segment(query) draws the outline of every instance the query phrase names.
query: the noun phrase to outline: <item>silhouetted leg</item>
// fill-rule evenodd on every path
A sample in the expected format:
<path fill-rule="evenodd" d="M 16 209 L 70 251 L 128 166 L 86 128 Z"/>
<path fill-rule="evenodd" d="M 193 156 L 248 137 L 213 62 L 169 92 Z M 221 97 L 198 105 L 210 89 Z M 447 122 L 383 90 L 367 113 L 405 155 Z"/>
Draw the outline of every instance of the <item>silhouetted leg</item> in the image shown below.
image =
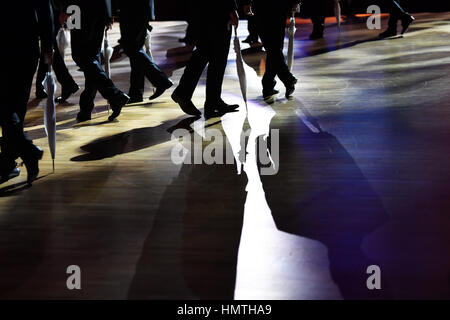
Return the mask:
<path fill-rule="evenodd" d="M 144 91 L 145 77 L 156 87 L 164 87 L 169 86 L 170 82 L 167 76 L 154 62 L 143 49 L 147 33 L 148 21 L 145 20 L 141 21 L 132 21 L 127 18 L 122 21 L 121 26 L 122 41 L 121 43 L 125 52 L 130 59 L 131 70 L 130 79 L 130 96 L 137 97 L 142 97 Z"/>
<path fill-rule="evenodd" d="M 324 28 L 325 20 L 325 9 L 327 6 L 327 0 L 313 0 L 315 1 L 312 5 L 310 11 L 311 9 L 311 20 L 313 24 L 313 30 L 310 36 L 310 39 L 315 40 L 313 39 L 318 39 L 323 37 Z"/>
<path fill-rule="evenodd" d="M 285 27 L 286 25 L 284 17 L 274 22 L 273 28 L 274 32 L 274 44 L 273 51 L 274 67 L 276 71 L 277 76 L 283 83 L 286 86 L 290 85 L 296 79 L 293 75 L 289 70 L 283 51 L 285 34 Z"/>
<path fill-rule="evenodd" d="M 223 26 L 222 29 L 219 29 L 211 33 L 209 37 L 209 44 L 210 48 L 208 51 L 209 55 L 209 63 L 207 75 L 206 92 L 206 104 L 210 103 L 214 104 L 221 101 L 221 95 L 224 76 L 227 63 L 231 36 L 231 30 L 228 30 L 226 26 Z"/>
<path fill-rule="evenodd" d="M 248 25 L 248 30 L 249 34 L 248 36 L 243 42 L 251 44 L 258 41 L 258 36 L 259 38 L 257 24 L 254 16 L 249 16 L 247 17 Z"/>
<path fill-rule="evenodd" d="M 95 97 L 97 93 L 97 90 L 94 83 L 91 78 L 85 76 L 86 80 L 85 81 L 85 87 L 83 92 L 81 93 L 80 98 L 80 112 L 87 115 L 87 114 L 91 114 L 94 108 L 94 103 Z"/>
<path fill-rule="evenodd" d="M 60 83 L 62 87 L 72 87 L 76 85 L 76 83 L 70 73 L 65 63 L 64 58 L 59 51 L 57 46 L 57 42 L 55 40 L 54 45 L 55 49 L 54 53 L 53 62 L 53 69 L 58 82 Z"/>
<path fill-rule="evenodd" d="M 263 89 L 263 93 L 272 91 L 276 84 L 275 78 L 276 74 L 275 64 L 276 64 L 274 57 L 273 50 L 273 42 L 271 34 L 271 28 L 268 24 L 265 17 L 257 14 L 256 19 L 258 30 L 259 35 L 262 41 L 263 45 L 266 50 L 266 69 L 262 81 Z"/>
<path fill-rule="evenodd" d="M 3 71 L 1 79 L 1 86 L 3 89 L 0 93 L 0 125 L 2 129 L 2 161 L 1 166 L 5 165 L 9 166 L 15 162 L 13 161 L 26 152 L 32 145 L 32 141 L 28 138 L 24 132 L 24 121 L 33 78 L 38 62 L 38 54 L 29 53 L 31 54 L 20 59 L 20 63 L 13 64 L 14 68 L 6 67 Z"/>
<path fill-rule="evenodd" d="M 72 55 L 74 60 L 83 71 L 85 75 L 86 82 L 88 82 L 99 91 L 102 96 L 108 100 L 110 100 L 119 95 L 121 92 L 113 83 L 102 68 L 99 57 L 101 51 L 101 47 L 103 36 L 104 27 L 101 19 L 93 22 L 90 26 L 86 26 L 80 30 L 72 30 L 71 34 L 72 50 Z"/>
<path fill-rule="evenodd" d="M 193 94 L 200 78 L 202 74 L 208 63 L 208 54 L 205 48 L 199 44 L 196 49 L 193 53 L 189 61 L 179 82 L 179 84 L 175 91 L 177 95 L 186 99 L 192 99 Z"/>
<path fill-rule="evenodd" d="M 278 16 L 274 16 L 270 18 L 267 16 L 261 16 L 257 19 L 262 41 L 267 53 L 266 70 L 262 80 L 263 92 L 270 92 L 276 86 L 275 76 L 278 76 L 281 81 L 287 86 L 293 82 L 295 78 L 289 70 L 283 52 L 285 32 L 285 16 L 280 14 Z"/>
<path fill-rule="evenodd" d="M 36 78 L 36 93 L 38 93 L 40 91 L 44 91 L 43 81 L 44 81 L 46 74 L 46 73 L 48 70 L 48 66 L 44 61 L 44 59 L 42 55 L 41 55 L 39 59 L 39 63 Z"/>
<path fill-rule="evenodd" d="M 249 17 L 248 20 L 248 26 L 249 36 L 250 38 L 255 40 L 256 42 L 258 39 L 258 32 L 256 22 L 254 17 Z"/>

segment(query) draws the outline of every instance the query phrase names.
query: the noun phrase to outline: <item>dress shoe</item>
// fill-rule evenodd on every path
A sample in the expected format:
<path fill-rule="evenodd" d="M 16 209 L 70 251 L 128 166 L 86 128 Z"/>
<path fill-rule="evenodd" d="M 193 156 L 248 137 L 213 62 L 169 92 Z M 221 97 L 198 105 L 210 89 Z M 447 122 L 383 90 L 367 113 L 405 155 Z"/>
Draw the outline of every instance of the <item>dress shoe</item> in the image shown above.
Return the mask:
<path fill-rule="evenodd" d="M 309 37 L 310 40 L 315 40 L 322 39 L 323 37 L 323 32 L 312 32 Z"/>
<path fill-rule="evenodd" d="M 130 99 L 127 104 L 129 104 L 140 103 L 144 101 L 143 97 L 141 96 L 130 96 Z"/>
<path fill-rule="evenodd" d="M 313 26 L 313 30 L 309 37 L 310 40 L 315 40 L 323 38 L 324 29 L 324 25 L 322 24 L 314 24 Z"/>
<path fill-rule="evenodd" d="M 153 95 L 149 98 L 149 100 L 153 100 L 157 98 L 163 94 L 166 90 L 173 86 L 173 84 L 169 79 L 168 81 L 165 85 L 161 86 L 158 86 L 155 91 Z"/>
<path fill-rule="evenodd" d="M 33 182 L 37 177 L 39 173 L 39 169 L 38 162 L 42 159 L 44 151 L 40 148 L 38 146 L 32 145 L 31 145 L 29 149 L 25 154 L 21 155 L 21 157 L 24 163 L 27 170 L 27 175 L 28 173 L 27 180 L 28 186 L 31 186 Z"/>
<path fill-rule="evenodd" d="M 39 99 L 43 99 L 47 98 L 48 95 L 47 94 L 43 88 L 36 88 L 36 98 Z"/>
<path fill-rule="evenodd" d="M 2 170 L 1 174 L 0 175 L 0 184 L 2 184 L 10 180 L 11 179 L 18 177 L 20 174 L 20 169 L 16 167 L 17 165 L 14 161 L 14 165 L 13 165 L 5 170 Z"/>
<path fill-rule="evenodd" d="M 130 99 L 130 97 L 126 94 L 122 92 L 109 101 L 112 110 L 112 114 L 108 117 L 108 120 L 111 121 L 115 120 L 120 114 L 123 106 L 127 104 Z"/>
<path fill-rule="evenodd" d="M 197 109 L 190 99 L 185 99 L 173 92 L 171 96 L 172 100 L 177 103 L 180 107 L 186 114 L 196 116 L 200 116 L 201 112 Z"/>
<path fill-rule="evenodd" d="M 194 39 L 193 39 L 186 37 L 184 38 L 182 38 L 178 40 L 181 43 L 185 43 L 187 45 L 194 45 L 195 43 Z"/>
<path fill-rule="evenodd" d="M 388 29 L 380 34 L 379 33 L 379 38 L 388 38 L 397 36 L 397 30 L 389 28 Z"/>
<path fill-rule="evenodd" d="M 78 123 L 85 122 L 91 120 L 91 113 L 89 112 L 80 111 L 77 115 L 76 119 Z"/>
<path fill-rule="evenodd" d="M 415 20 L 416 19 L 412 16 L 408 14 L 404 16 L 401 21 L 402 27 L 401 35 L 402 34 L 406 33 L 410 26 Z"/>
<path fill-rule="evenodd" d="M 251 36 L 249 35 L 246 39 L 241 42 L 246 43 L 250 44 L 258 42 L 258 37 Z"/>
<path fill-rule="evenodd" d="M 239 107 L 240 106 L 236 104 L 232 105 L 229 105 L 222 101 L 218 101 L 220 102 L 213 104 L 209 103 L 205 103 L 204 115 L 205 119 L 215 118 L 216 117 L 220 117 L 226 114 L 232 112 L 236 112 Z"/>
<path fill-rule="evenodd" d="M 291 97 L 295 90 L 295 86 L 297 82 L 297 79 L 294 79 L 292 82 L 287 85 L 286 86 L 286 91 L 285 96 L 288 100 Z"/>
<path fill-rule="evenodd" d="M 61 103 L 66 101 L 71 95 L 75 93 L 79 90 L 79 86 L 75 83 L 68 87 L 66 86 L 62 87 L 61 96 L 56 98 L 55 101 L 57 103 Z"/>
<path fill-rule="evenodd" d="M 270 89 L 272 90 L 263 90 L 263 99 L 266 100 L 270 99 L 274 96 L 280 93 L 279 92 L 279 91 L 275 89 Z"/>

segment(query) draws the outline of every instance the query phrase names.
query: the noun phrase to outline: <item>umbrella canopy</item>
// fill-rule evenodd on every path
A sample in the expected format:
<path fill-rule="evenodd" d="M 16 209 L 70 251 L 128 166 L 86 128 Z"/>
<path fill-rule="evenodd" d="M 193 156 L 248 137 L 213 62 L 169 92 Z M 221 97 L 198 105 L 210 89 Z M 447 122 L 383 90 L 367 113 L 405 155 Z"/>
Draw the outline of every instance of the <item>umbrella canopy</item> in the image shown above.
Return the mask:
<path fill-rule="evenodd" d="M 58 46 L 58 49 L 62 57 L 64 57 L 66 49 L 69 47 L 70 43 L 70 32 L 64 28 L 60 28 L 59 30 L 56 38 Z"/>
<path fill-rule="evenodd" d="M 341 29 L 341 9 L 339 0 L 335 0 L 334 7 L 334 11 L 337 21 L 338 30 L 340 31 Z"/>
<path fill-rule="evenodd" d="M 236 58 L 237 72 L 238 74 L 241 91 L 243 98 L 247 106 L 247 85 L 246 74 L 245 72 L 243 59 L 239 39 L 237 35 L 237 28 L 234 28 L 235 37 L 234 38 L 234 49 L 236 53 Z"/>
<path fill-rule="evenodd" d="M 289 71 L 291 71 L 292 72 L 294 56 L 294 41 L 296 29 L 295 20 L 295 13 L 292 13 L 290 20 L 288 31 L 289 36 L 288 53 L 287 58 Z"/>
<path fill-rule="evenodd" d="M 56 141 L 56 117 L 55 102 L 54 98 L 56 89 L 56 84 L 55 80 L 51 71 L 51 66 L 49 66 L 49 69 L 43 82 L 43 84 L 47 94 L 47 101 L 44 107 L 44 125 L 45 129 L 48 139 L 49 147 L 53 162 L 53 173 L 55 169 Z"/>

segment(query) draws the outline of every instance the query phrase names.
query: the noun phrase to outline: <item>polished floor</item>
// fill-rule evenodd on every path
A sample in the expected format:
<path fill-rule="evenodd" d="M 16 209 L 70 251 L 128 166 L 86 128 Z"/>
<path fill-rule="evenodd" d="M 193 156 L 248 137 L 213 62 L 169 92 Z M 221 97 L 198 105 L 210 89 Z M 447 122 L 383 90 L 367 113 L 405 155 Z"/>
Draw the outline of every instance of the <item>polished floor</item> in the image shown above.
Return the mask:
<path fill-rule="evenodd" d="M 300 80 L 293 100 L 283 98 L 284 88 L 279 83 L 280 95 L 271 106 L 262 102 L 260 79 L 265 67 L 265 53 L 243 48 L 248 85 L 248 105 L 244 104 L 240 92 L 234 51 L 231 47 L 224 85 L 224 100 L 241 104 L 239 112 L 208 120 L 186 117 L 170 99 L 170 92 L 153 102 L 127 106 L 117 122 L 108 123 L 106 101 L 98 95 L 93 121 L 76 125 L 79 93 L 57 108 L 57 147 L 56 170 L 53 174 L 43 123 L 43 101 L 30 100 L 26 129 L 35 142 L 46 150 L 39 179 L 30 189 L 25 186 L 26 173 L 0 187 L 0 298 L 127 299 L 375 299 L 450 298 L 450 46 L 450 13 L 421 13 L 405 37 L 379 41 L 376 37 L 379 31 L 366 29 L 365 23 L 343 24 L 339 34 L 334 20 L 328 18 L 325 39 L 313 42 L 306 40 L 312 26 L 299 19 L 296 37 L 294 73 Z M 185 24 L 181 22 L 155 22 L 153 36 L 153 56 L 177 84 L 190 53 L 177 40 L 183 36 Z M 200 141 L 200 152 L 216 147 L 216 156 L 231 149 L 236 160 L 230 164 L 175 164 L 171 155 L 181 144 L 188 149 L 193 141 Z M 121 89 L 128 90 L 129 63 L 124 56 L 112 63 L 112 78 Z M 81 290 L 68 290 L 66 268 L 77 264 L 81 269 Z M 366 269 L 375 264 L 381 269 L 381 290 L 368 290 Z M 203 104 L 205 81 L 203 76 L 193 101 L 199 106 Z M 83 78 L 67 52 L 66 60 L 78 83 L 83 84 Z M 109 39 L 115 44 L 120 35 L 116 24 Z M 175 140 L 176 129 L 184 129 L 185 137 Z M 247 35 L 244 21 L 239 30 L 241 40 Z M 270 149 L 273 165 L 267 164 L 266 146 Z M 146 98 L 153 92 L 148 83 Z M 221 140 L 218 132 L 227 137 Z"/>

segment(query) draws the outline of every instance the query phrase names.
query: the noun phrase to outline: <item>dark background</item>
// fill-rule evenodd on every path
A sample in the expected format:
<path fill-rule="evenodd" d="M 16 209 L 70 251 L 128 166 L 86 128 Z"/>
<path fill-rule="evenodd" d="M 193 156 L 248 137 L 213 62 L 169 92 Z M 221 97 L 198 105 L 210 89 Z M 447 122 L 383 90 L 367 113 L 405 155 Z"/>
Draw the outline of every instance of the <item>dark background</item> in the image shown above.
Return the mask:
<path fill-rule="evenodd" d="M 155 0 L 156 14 L 157 20 L 184 20 L 187 11 L 189 0 Z M 402 0 L 402 4 L 405 9 L 410 12 L 420 12 L 443 11 L 450 11 L 450 0 Z M 384 9 L 383 4 L 384 0 L 352 0 L 352 4 L 353 8 L 356 13 L 365 13 L 369 5 L 376 4 L 381 6 L 383 12 L 388 11 Z M 330 2 L 328 15 L 333 15 L 333 1 Z M 343 8 L 345 15 L 345 2 L 348 0 L 341 0 Z M 211 0 L 211 5 L 213 9 L 215 0 Z M 315 0 L 303 0 L 304 2 L 309 1 L 317 1 Z"/>

